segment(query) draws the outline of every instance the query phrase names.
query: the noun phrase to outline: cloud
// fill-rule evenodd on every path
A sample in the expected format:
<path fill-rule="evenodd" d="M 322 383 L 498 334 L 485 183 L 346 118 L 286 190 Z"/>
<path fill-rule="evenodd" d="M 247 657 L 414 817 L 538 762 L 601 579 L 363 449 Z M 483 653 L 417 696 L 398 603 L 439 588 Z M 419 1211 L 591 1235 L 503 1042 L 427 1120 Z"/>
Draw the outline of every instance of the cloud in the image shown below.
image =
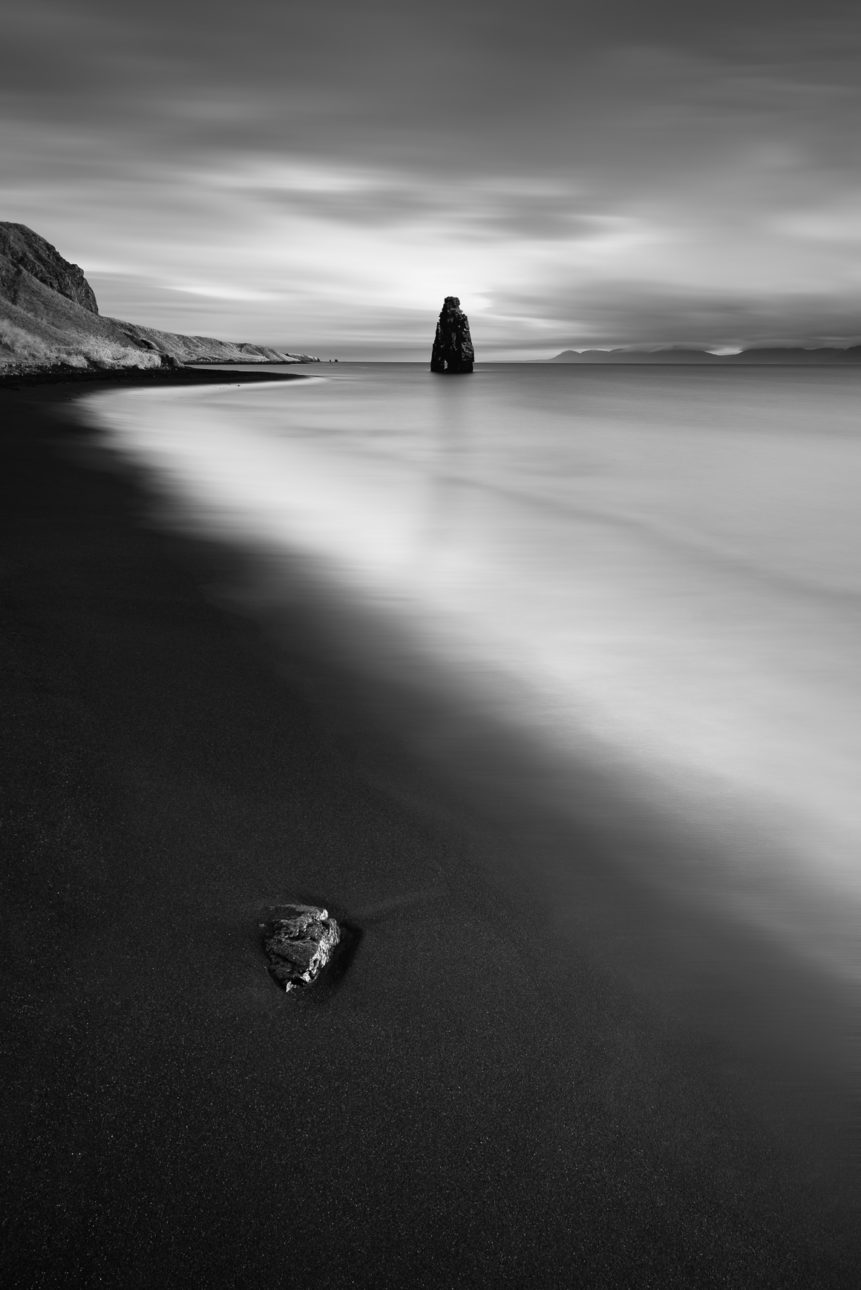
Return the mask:
<path fill-rule="evenodd" d="M 778 327 L 800 340 L 839 325 L 855 333 L 849 298 L 858 287 L 857 252 L 861 25 L 848 6 L 825 0 L 812 18 L 799 3 L 728 2 L 712 12 L 669 0 L 565 9 L 542 0 L 529 7 L 478 0 L 462 8 L 456 32 L 408 0 L 332 1 L 324 29 L 317 14 L 265 0 L 214 17 L 199 0 L 132 8 L 100 0 L 34 0 L 7 24 L 0 79 L 5 217 L 29 223 L 94 274 L 107 311 L 157 325 L 304 344 L 344 354 L 343 346 L 412 346 L 420 357 L 443 294 L 489 302 L 480 312 L 486 346 L 513 350 L 552 335 L 565 345 L 663 339 L 720 342 Z"/>
<path fill-rule="evenodd" d="M 826 203 L 814 202 L 804 208 L 784 211 L 774 217 L 772 224 L 775 234 L 781 236 L 824 244 L 834 249 L 841 258 L 844 250 L 861 243 L 861 189 L 835 198 Z"/>

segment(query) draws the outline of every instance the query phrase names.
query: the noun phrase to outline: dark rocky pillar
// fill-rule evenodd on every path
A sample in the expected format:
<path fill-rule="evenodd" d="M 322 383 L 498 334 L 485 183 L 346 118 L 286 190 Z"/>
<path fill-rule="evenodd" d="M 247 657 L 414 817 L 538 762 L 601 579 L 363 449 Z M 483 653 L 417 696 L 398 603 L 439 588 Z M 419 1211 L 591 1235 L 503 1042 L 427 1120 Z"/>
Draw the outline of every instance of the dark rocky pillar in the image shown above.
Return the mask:
<path fill-rule="evenodd" d="M 474 353 L 467 316 L 460 308 L 459 298 L 450 295 L 445 300 L 438 320 L 431 358 L 430 371 L 441 373 L 472 373 L 474 364 Z"/>

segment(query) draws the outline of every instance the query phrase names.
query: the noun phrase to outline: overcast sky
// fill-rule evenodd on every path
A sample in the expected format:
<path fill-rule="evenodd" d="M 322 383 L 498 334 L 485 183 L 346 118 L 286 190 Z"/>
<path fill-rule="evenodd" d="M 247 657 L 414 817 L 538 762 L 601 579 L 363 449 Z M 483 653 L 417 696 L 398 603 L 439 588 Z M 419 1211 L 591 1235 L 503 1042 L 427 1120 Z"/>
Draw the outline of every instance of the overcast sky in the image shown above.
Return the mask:
<path fill-rule="evenodd" d="M 548 357 L 566 347 L 680 343 L 714 346 L 861 340 L 861 6 L 841 0 L 732 0 L 718 5 L 642 0 L 465 0 L 459 3 L 400 0 L 247 1 L 228 7 L 190 0 L 18 0 L 0 46 L 0 217 L 29 224 L 85 269 L 105 313 L 175 330 L 273 342 L 336 357 L 426 358 L 443 296 L 457 293 L 470 317 L 478 357 Z"/>

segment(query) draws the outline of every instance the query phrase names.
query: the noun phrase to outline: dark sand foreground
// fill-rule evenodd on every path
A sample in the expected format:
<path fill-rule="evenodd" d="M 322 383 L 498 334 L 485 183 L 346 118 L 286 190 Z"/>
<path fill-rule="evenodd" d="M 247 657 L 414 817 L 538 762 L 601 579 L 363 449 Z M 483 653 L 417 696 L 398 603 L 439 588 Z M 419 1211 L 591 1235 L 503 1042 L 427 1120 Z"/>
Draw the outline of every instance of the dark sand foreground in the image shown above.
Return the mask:
<path fill-rule="evenodd" d="M 585 955 L 545 967 L 537 913 L 485 882 L 487 853 L 497 839 L 421 792 L 390 791 L 364 760 L 362 736 L 328 704 L 325 675 L 309 676 L 298 607 L 293 675 L 253 623 L 220 607 L 207 592 L 219 569 L 204 545 L 153 528 L 144 485 L 101 460 L 68 408 L 81 384 L 1 389 L 3 558 L 2 737 L 4 1144 L 9 1167 L 2 1209 L 2 1270 L 6 1286 L 371 1286 L 844 1287 L 861 1282 L 857 1214 L 844 1161 L 806 1150 L 789 1116 L 759 1114 L 736 1053 L 649 1003 Z M 282 997 L 266 974 L 257 927 L 269 907 L 293 898 L 320 900 L 363 933 L 341 977 L 319 993 Z"/>

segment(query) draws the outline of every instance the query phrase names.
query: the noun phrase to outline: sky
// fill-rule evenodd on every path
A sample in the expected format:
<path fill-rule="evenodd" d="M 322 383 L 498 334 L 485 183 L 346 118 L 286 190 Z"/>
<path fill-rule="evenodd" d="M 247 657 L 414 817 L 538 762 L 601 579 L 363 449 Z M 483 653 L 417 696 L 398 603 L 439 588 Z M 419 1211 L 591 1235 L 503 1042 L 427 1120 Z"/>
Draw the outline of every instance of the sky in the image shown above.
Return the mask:
<path fill-rule="evenodd" d="M 845 344 L 861 340 L 861 13 L 855 0 L 730 0 L 713 6 L 670 0 L 510 1 L 326 0 L 317 5 L 261 0 L 226 7 L 192 0 L 12 0 L 0 52 L 0 217 L 29 225 L 85 270 L 105 314 L 171 330 L 277 344 L 329 358 L 427 359 L 443 296 L 457 294 L 469 316 L 478 359 L 545 359 L 565 348 L 686 344 L 720 350 L 760 344 Z"/>

